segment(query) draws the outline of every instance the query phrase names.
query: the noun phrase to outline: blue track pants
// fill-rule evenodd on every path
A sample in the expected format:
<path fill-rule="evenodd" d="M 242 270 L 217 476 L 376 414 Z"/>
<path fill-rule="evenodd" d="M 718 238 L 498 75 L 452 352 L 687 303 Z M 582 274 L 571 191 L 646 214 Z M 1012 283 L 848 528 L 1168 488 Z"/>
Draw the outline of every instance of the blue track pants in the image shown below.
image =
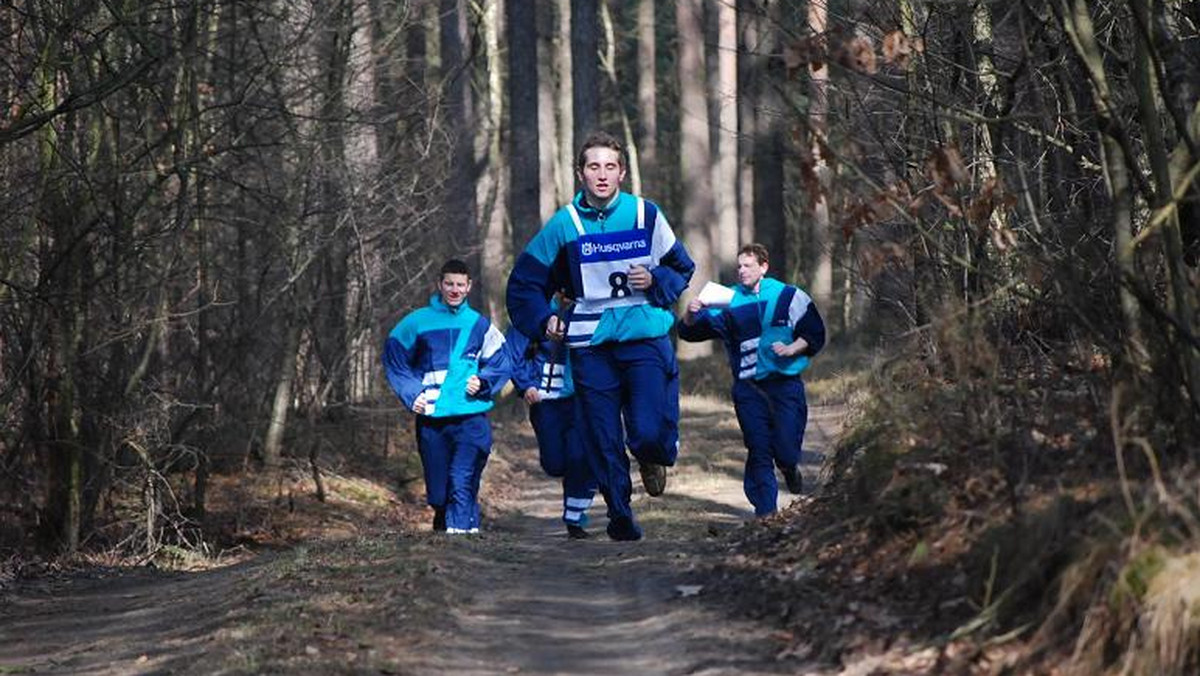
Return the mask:
<path fill-rule="evenodd" d="M 625 446 L 641 462 L 649 462 L 669 466 L 674 465 L 678 453 L 679 423 L 679 371 L 671 341 L 665 337 L 627 342 L 607 343 L 573 350 L 571 355 L 576 392 L 576 416 L 587 457 L 598 485 L 607 503 L 609 518 L 624 517 L 632 518 L 630 464 Z"/>
<path fill-rule="evenodd" d="M 564 504 L 563 521 L 572 525 L 583 525 L 587 509 L 591 506 L 597 486 L 586 458 L 575 421 L 574 401 L 571 397 L 563 399 L 549 399 L 533 405 L 529 408 L 529 418 L 537 438 L 541 468 L 550 476 L 562 479 Z"/>
<path fill-rule="evenodd" d="M 480 525 L 478 495 L 481 478 L 492 444 L 491 426 L 486 414 L 479 414 L 441 418 L 416 416 L 416 436 L 424 473 L 428 504 L 436 508 L 445 508 L 447 532 L 466 532 L 478 529 Z"/>
<path fill-rule="evenodd" d="M 803 381 L 798 376 L 755 381 L 739 380 L 733 385 L 732 393 L 738 420 L 748 452 L 744 476 L 744 491 L 759 517 L 776 512 L 778 485 L 774 470 L 799 463 L 807 416 L 807 406 Z"/>

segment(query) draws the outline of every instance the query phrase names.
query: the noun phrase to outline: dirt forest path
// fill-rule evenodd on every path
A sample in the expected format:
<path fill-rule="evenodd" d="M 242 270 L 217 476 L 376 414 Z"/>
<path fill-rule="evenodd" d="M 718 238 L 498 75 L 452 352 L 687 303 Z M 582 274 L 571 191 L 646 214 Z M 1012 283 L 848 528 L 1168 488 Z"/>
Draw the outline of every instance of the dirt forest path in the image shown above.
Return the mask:
<path fill-rule="evenodd" d="M 478 536 L 445 537 L 423 530 L 413 533 L 368 533 L 350 540 L 317 543 L 205 572 L 109 571 L 19 588 L 0 604 L 0 673 L 281 673 L 482 674 L 743 674 L 820 673 L 791 658 L 769 627 L 752 624 L 710 595 L 707 562 L 723 551 L 721 535 L 752 518 L 741 488 L 742 447 L 730 405 L 716 398 L 685 397 L 681 459 L 662 498 L 644 496 L 635 475 L 634 509 L 647 534 L 641 543 L 617 543 L 606 539 L 602 499 L 592 508 L 591 540 L 569 541 L 558 518 L 559 491 L 538 469 L 531 431 L 523 421 L 497 423 L 495 455 L 485 477 L 485 532 Z M 805 448 L 828 450 L 842 414 L 838 407 L 813 407 Z M 812 487 L 819 467 L 819 454 L 806 454 L 805 485 Z M 781 504 L 794 499 L 783 491 Z"/>

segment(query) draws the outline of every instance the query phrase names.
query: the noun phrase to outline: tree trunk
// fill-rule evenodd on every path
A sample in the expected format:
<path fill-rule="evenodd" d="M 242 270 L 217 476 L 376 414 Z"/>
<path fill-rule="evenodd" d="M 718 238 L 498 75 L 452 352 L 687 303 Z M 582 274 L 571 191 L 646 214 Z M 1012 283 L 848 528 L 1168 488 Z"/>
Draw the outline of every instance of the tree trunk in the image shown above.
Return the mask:
<path fill-rule="evenodd" d="M 832 310 L 833 288 L 833 248 L 831 238 L 831 228 L 826 179 L 830 171 L 820 141 L 826 137 L 828 130 L 828 91 L 829 67 L 823 61 L 810 72 L 809 128 L 813 136 L 810 150 L 812 154 L 813 170 L 819 180 L 816 190 L 810 197 L 810 218 L 811 240 L 814 251 L 814 264 L 808 290 L 817 307 Z M 809 0 L 807 16 L 809 29 L 814 36 L 824 36 L 827 31 L 827 0 Z"/>
<path fill-rule="evenodd" d="M 619 101 L 617 107 L 622 126 L 622 130 L 628 165 L 627 169 L 631 193 L 642 195 L 643 189 L 638 147 L 631 123 L 624 107 Z M 615 33 L 608 0 L 602 0 L 600 7 L 601 17 L 605 38 L 605 43 L 601 65 L 615 92 L 620 90 L 617 71 Z"/>
<path fill-rule="evenodd" d="M 637 8 L 637 99 L 638 119 L 640 123 L 640 164 L 643 181 L 651 184 L 658 179 L 658 121 L 657 116 L 656 39 L 655 0 L 639 0 Z"/>
<path fill-rule="evenodd" d="M 536 3 L 508 0 L 506 7 L 507 18 L 509 114 L 510 128 L 508 161 L 510 182 L 510 209 L 513 251 L 520 251 L 538 231 L 542 222 L 540 202 L 539 179 L 541 175 L 538 134 L 539 126 L 539 87 L 537 50 L 538 42 Z"/>
<path fill-rule="evenodd" d="M 447 232 L 451 233 L 451 250 L 449 254 L 463 259 L 477 279 L 481 270 L 480 241 L 475 212 L 475 180 L 476 173 L 474 143 L 477 121 L 474 114 L 474 101 L 470 85 L 470 68 L 466 61 L 465 44 L 468 34 L 467 8 L 465 0 L 441 0 L 440 44 L 442 77 L 445 104 L 449 120 L 451 141 L 453 145 L 450 173 L 445 192 Z M 472 290 L 471 301 L 479 306 L 485 284 L 475 284 Z"/>
<path fill-rule="evenodd" d="M 565 173 L 561 166 L 560 149 L 561 145 L 557 97 L 559 90 L 556 85 L 556 59 L 550 58 L 556 54 L 556 28 L 554 6 L 543 4 L 541 12 L 535 12 L 538 32 L 537 39 L 540 51 L 546 58 L 537 59 L 536 70 L 536 81 L 538 101 L 537 116 L 537 146 L 539 157 L 539 179 L 540 187 L 538 228 L 548 219 L 560 205 L 560 184 L 567 183 L 566 179 L 560 180 L 560 175 Z M 517 251 L 521 251 L 528 240 L 519 243 Z"/>
<path fill-rule="evenodd" d="M 487 91 L 477 118 L 482 122 L 477 128 L 477 153 L 482 159 L 481 165 L 484 169 L 477 183 L 477 212 L 481 221 L 483 244 L 477 276 L 482 282 L 480 312 L 498 322 L 503 312 L 504 301 L 505 271 L 511 268 L 510 237 L 505 227 L 508 222 L 508 173 L 506 157 L 502 150 L 501 128 L 504 115 L 504 90 L 501 80 L 502 71 L 500 49 L 501 15 L 500 0 L 494 0 L 484 5 L 481 21 L 484 36 L 487 78 Z"/>
<path fill-rule="evenodd" d="M 935 257 L 936 250 L 921 232 L 918 224 L 906 224 L 903 244 L 909 250 L 913 262 L 912 297 L 912 323 L 916 326 L 925 326 L 930 319 L 930 308 L 937 305 L 941 294 Z M 917 168 L 928 153 L 918 131 L 917 104 L 921 95 L 920 86 L 920 70 L 925 67 L 923 60 L 917 57 L 906 75 L 906 92 L 901 132 L 901 144 L 904 154 L 903 165 L 908 173 L 903 179 L 910 185 L 922 185 L 924 181 Z M 901 29 L 904 35 L 914 39 L 918 34 L 918 22 L 912 0 L 900 0 Z M 925 348 L 931 352 L 937 349 L 937 342 L 926 338 Z"/>
<path fill-rule="evenodd" d="M 714 216 L 711 177 L 712 157 L 710 147 L 706 92 L 706 72 L 704 54 L 703 0 L 686 0 L 679 4 L 677 11 L 678 38 L 679 42 L 678 71 L 680 94 L 680 175 L 683 191 L 682 235 L 687 249 L 696 265 L 693 281 L 682 302 L 688 302 L 698 288 L 713 277 L 712 226 Z M 679 359 L 691 359 L 711 354 L 711 342 L 696 343 L 680 342 L 677 348 Z"/>
<path fill-rule="evenodd" d="M 578 150 L 589 133 L 597 129 L 599 121 L 598 14 L 598 0 L 573 0 L 571 4 L 570 31 L 571 52 L 573 127 L 573 148 Z"/>
<path fill-rule="evenodd" d="M 263 463 L 269 471 L 279 467 L 282 455 L 283 441 L 291 408 L 301 334 L 299 320 L 294 311 L 289 311 L 284 330 L 283 339 L 278 352 L 278 370 L 276 374 L 270 417 L 263 445 Z M 297 294 L 288 294 L 291 302 L 298 302 Z"/>
<path fill-rule="evenodd" d="M 1135 18 L 1135 66 L 1133 71 L 1146 151 L 1149 157 L 1156 190 L 1152 203 L 1153 213 L 1163 210 L 1173 198 L 1174 188 L 1164 134 L 1159 122 L 1163 112 L 1159 102 L 1160 91 L 1153 57 L 1154 49 L 1151 41 L 1152 15 L 1152 0 L 1131 0 Z M 1170 289 L 1171 309 L 1177 316 L 1180 324 L 1190 330 L 1195 327 L 1194 298 L 1189 288 L 1179 227 L 1178 210 L 1171 210 L 1166 217 L 1164 228 L 1164 253 Z M 1200 363 L 1196 349 L 1185 341 L 1177 340 L 1175 351 L 1182 367 L 1183 382 L 1194 407 L 1200 406 Z"/>
<path fill-rule="evenodd" d="M 716 144 L 712 184 L 719 187 L 714 194 L 715 221 L 714 242 L 716 274 L 723 280 L 732 281 L 736 272 L 736 258 L 739 245 L 738 210 L 738 84 L 737 61 L 737 6 L 728 0 L 716 0 L 717 28 L 717 76 L 713 86 L 718 115 L 715 137 Z"/>
<path fill-rule="evenodd" d="M 739 42 L 737 58 L 739 92 L 738 97 L 739 116 L 738 137 L 738 197 L 739 243 L 746 244 L 756 241 L 755 222 L 755 152 L 757 137 L 757 109 L 762 73 L 758 72 L 762 58 L 758 53 L 761 27 L 761 15 L 749 0 L 739 0 L 738 20 L 739 24 Z"/>
<path fill-rule="evenodd" d="M 555 204 L 563 204 L 573 196 L 575 181 L 574 159 L 576 144 L 574 133 L 575 121 L 573 71 L 574 47 L 572 37 L 573 15 L 577 10 L 570 0 L 561 0 L 557 3 L 558 13 L 558 27 L 555 50 L 558 73 L 557 107 L 558 111 L 558 173 L 557 177 L 558 197 Z"/>
<path fill-rule="evenodd" d="M 790 270 L 785 234 L 784 177 L 784 155 L 787 144 L 783 116 L 774 112 L 783 110 L 785 106 L 781 91 L 782 84 L 786 76 L 782 60 L 777 56 L 782 50 L 776 33 L 779 22 L 779 6 L 776 2 L 767 9 L 769 13 L 762 18 L 759 47 L 754 58 L 757 99 L 756 108 L 761 114 L 757 120 L 753 154 L 753 216 L 755 238 L 769 250 L 771 257 L 771 267 L 779 271 Z"/>
<path fill-rule="evenodd" d="M 1107 186 L 1111 201 L 1111 220 L 1119 279 L 1117 293 L 1122 316 L 1123 352 L 1136 372 L 1148 369 L 1148 354 L 1140 323 L 1140 310 L 1136 295 L 1128 285 L 1140 283 L 1136 260 L 1136 253 L 1132 244 L 1132 219 L 1133 197 L 1126 156 L 1116 128 L 1120 124 L 1113 109 L 1101 51 L 1096 41 L 1088 6 L 1084 0 L 1062 0 L 1063 27 L 1086 70 L 1091 84 L 1093 98 L 1101 121 L 1102 151 Z"/>
<path fill-rule="evenodd" d="M 346 80 L 354 29 L 353 4 L 348 0 L 337 0 L 329 8 L 318 51 L 322 62 L 321 79 L 322 84 L 318 147 L 320 186 L 320 228 L 326 245 L 322 248 L 318 302 L 314 303 L 316 346 L 322 372 L 317 383 L 317 392 L 329 391 L 328 400 L 314 405 L 323 407 L 333 404 L 336 411 L 343 411 L 347 402 L 348 342 L 347 306 L 349 284 L 348 237 L 340 231 L 348 206 L 344 191 L 348 172 L 345 153 Z"/>

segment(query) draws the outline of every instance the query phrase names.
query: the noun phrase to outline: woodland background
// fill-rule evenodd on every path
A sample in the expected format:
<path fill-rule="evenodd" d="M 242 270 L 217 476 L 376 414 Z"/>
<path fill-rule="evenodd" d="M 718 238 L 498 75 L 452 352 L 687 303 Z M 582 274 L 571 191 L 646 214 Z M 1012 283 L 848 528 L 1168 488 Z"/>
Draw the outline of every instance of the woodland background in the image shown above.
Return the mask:
<path fill-rule="evenodd" d="M 658 201 L 698 264 L 695 280 L 729 277 L 739 245 L 758 240 L 772 249 L 771 272 L 808 289 L 830 325 L 832 341 L 867 366 L 847 438 L 829 467 L 829 482 L 883 534 L 916 533 L 936 525 L 954 500 L 993 500 L 1018 534 L 1050 503 L 1067 529 L 1035 537 L 1038 589 L 1060 589 L 1039 611 L 1045 635 L 1080 634 L 1078 653 L 1112 663 L 1111 636 L 1136 634 L 1160 571 L 1197 568 L 1200 389 L 1197 284 L 1200 255 L 1200 3 L 1192 1 L 683 0 L 678 2 L 431 0 L 28 0 L 0 4 L 0 552 L 10 557 L 104 549 L 139 557 L 169 546 L 204 550 L 213 482 L 309 471 L 320 491 L 322 444 L 304 432 L 326 421 L 349 427 L 366 412 L 394 406 L 378 365 L 381 341 L 399 316 L 426 301 L 437 265 L 448 255 L 465 255 L 480 272 L 472 303 L 504 326 L 503 287 L 515 253 L 574 189 L 573 152 L 583 133 L 601 127 L 626 140 L 630 151 L 629 189 Z M 1002 562 L 1030 556 L 1013 542 L 995 546 L 985 606 L 999 631 L 1030 573 L 1019 566 L 1005 585 Z M 1195 665 L 1196 648 L 1175 642 L 1156 659 Z M 962 483 L 950 494 L 927 490 L 946 466 Z M 704 361 L 711 346 L 679 345 L 681 359 Z M 1186 610 L 1174 618 L 1178 635 L 1196 635 Z M 379 443 L 370 433 L 336 443 Z"/>

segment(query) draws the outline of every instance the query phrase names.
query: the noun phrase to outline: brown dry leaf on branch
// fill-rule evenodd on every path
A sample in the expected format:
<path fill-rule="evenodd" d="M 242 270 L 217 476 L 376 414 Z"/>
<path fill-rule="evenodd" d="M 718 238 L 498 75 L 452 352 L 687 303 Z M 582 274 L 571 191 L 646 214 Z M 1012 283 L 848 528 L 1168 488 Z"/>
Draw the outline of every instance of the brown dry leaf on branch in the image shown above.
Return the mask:
<path fill-rule="evenodd" d="M 986 181 L 981 191 L 971 201 L 967 209 L 967 218 L 976 227 L 981 229 L 986 228 L 993 244 L 998 251 L 1005 251 L 1016 245 L 1016 233 L 1001 219 L 993 219 L 992 215 L 998 210 L 1012 209 L 1016 202 L 1015 197 L 1006 191 L 1002 183 L 993 176 Z"/>
<path fill-rule="evenodd" d="M 946 145 L 935 150 L 925 162 L 925 167 L 928 177 L 934 182 L 936 189 L 942 192 L 948 192 L 956 185 L 965 183 L 970 179 L 959 150 L 954 145 Z"/>
<path fill-rule="evenodd" d="M 902 267 L 908 267 L 908 250 L 900 244 L 895 242 L 886 242 L 874 247 L 864 247 L 859 254 L 859 261 L 860 273 L 864 279 L 872 279 L 883 270 L 889 266 Z"/>
<path fill-rule="evenodd" d="M 783 51 L 784 65 L 790 71 L 794 71 L 808 64 L 814 71 L 820 69 L 828 59 L 826 42 L 823 36 L 807 36 L 798 39 L 784 46 Z"/>
<path fill-rule="evenodd" d="M 873 74 L 878 71 L 877 59 L 872 41 L 866 36 L 856 36 L 841 44 L 837 52 L 837 59 L 838 63 L 850 69 L 860 73 Z"/>
<path fill-rule="evenodd" d="M 881 47 L 881 51 L 884 62 L 893 65 L 902 70 L 907 71 L 912 64 L 915 54 L 923 52 L 923 41 L 919 38 L 914 39 L 907 36 L 899 29 L 886 35 L 883 40 Z"/>

